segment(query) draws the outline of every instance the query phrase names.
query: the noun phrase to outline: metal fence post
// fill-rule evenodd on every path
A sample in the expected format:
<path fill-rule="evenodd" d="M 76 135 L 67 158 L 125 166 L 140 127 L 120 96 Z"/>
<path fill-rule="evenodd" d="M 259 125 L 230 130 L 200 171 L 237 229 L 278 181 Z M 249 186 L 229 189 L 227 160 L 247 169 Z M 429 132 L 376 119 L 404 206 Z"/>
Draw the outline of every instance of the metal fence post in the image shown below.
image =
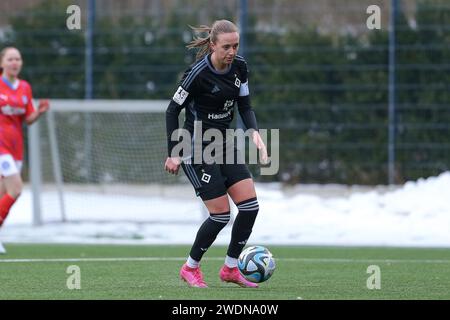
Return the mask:
<path fill-rule="evenodd" d="M 247 0 L 239 0 L 239 21 L 240 33 L 239 50 L 239 54 L 245 57 L 246 51 L 246 38 L 248 11 L 248 5 Z M 247 129 L 238 111 L 236 121 L 236 125 L 237 129 L 241 129 L 245 131 Z M 245 150 L 245 140 L 241 141 L 241 139 L 237 139 L 237 150 Z"/>
<path fill-rule="evenodd" d="M 42 224 L 41 211 L 41 197 L 40 199 L 42 188 L 41 161 L 39 131 L 39 120 L 32 125 L 28 127 L 28 131 L 29 143 L 28 147 L 29 151 L 30 167 L 30 179 L 32 194 L 32 223 L 34 226 L 38 226 Z"/>
<path fill-rule="evenodd" d="M 396 86 L 396 25 L 398 6 L 398 0 L 391 0 L 390 20 L 389 31 L 389 90 L 388 123 L 389 121 L 388 130 L 388 184 L 395 184 L 395 166 L 396 156 L 395 152 L 396 136 Z"/>

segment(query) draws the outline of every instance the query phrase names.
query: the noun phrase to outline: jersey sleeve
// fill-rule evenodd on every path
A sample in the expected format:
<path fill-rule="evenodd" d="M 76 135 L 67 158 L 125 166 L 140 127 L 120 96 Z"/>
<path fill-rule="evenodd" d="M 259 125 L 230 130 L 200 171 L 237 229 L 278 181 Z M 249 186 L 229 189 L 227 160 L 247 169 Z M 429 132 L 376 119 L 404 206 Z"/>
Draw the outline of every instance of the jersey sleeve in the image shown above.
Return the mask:
<path fill-rule="evenodd" d="M 31 86 L 27 83 L 25 92 L 26 90 L 27 103 L 26 107 L 25 118 L 26 118 L 32 114 L 36 110 L 33 103 L 33 99 Z"/>
<path fill-rule="evenodd" d="M 255 112 L 251 106 L 250 95 L 248 82 L 248 77 L 249 73 L 246 61 L 242 57 L 238 57 L 241 80 L 241 84 L 238 99 L 237 98 L 238 109 L 244 124 L 247 129 L 251 129 L 258 130 Z"/>
<path fill-rule="evenodd" d="M 242 58 L 239 65 L 240 69 L 241 83 L 240 89 L 239 96 L 247 96 L 249 95 L 248 80 L 249 71 L 248 70 L 248 66 L 245 60 Z"/>
<path fill-rule="evenodd" d="M 179 106 L 184 107 L 189 104 L 196 90 L 196 83 L 197 85 L 196 79 L 198 75 L 198 70 L 194 67 L 195 68 L 190 68 L 184 73 L 179 85 L 172 98 L 172 101 L 179 105 Z"/>
<path fill-rule="evenodd" d="M 193 68 L 189 68 L 184 74 L 180 82 L 178 87 L 173 96 L 170 102 L 166 111 L 166 129 L 168 145 L 168 156 L 170 157 L 174 146 L 179 142 L 171 140 L 172 134 L 175 130 L 179 128 L 178 118 L 181 111 L 184 108 L 191 102 L 197 90 L 197 83 L 196 79 L 198 75 L 198 71 L 197 73 L 195 67 Z"/>

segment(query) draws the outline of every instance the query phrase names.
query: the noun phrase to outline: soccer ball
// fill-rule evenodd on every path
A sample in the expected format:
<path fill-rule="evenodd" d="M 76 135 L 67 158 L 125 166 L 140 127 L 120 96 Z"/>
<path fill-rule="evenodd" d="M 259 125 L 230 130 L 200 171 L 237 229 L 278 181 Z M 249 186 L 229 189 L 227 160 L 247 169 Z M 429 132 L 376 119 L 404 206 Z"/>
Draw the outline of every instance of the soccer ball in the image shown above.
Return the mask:
<path fill-rule="evenodd" d="M 241 274 L 248 280 L 252 282 L 257 283 L 263 282 L 269 279 L 272 275 L 276 267 L 274 259 L 270 251 L 266 248 L 262 246 L 251 246 L 242 251 L 238 259 L 238 268 Z"/>

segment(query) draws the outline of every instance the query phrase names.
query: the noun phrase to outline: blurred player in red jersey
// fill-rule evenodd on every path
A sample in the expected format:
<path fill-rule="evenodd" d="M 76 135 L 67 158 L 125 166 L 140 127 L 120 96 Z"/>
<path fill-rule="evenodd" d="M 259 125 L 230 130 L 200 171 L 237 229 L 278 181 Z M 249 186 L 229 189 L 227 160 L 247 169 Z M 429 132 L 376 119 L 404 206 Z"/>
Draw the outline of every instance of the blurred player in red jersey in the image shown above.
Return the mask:
<path fill-rule="evenodd" d="M 0 53 L 0 70 L 1 74 L 0 85 L 0 227 L 2 226 L 12 206 L 19 196 L 22 190 L 22 180 L 20 175 L 23 158 L 23 142 L 22 125 L 24 121 L 29 126 L 34 122 L 44 113 L 48 110 L 49 106 L 48 100 L 40 100 L 37 110 L 33 105 L 31 87 L 29 83 L 18 78 L 20 72 L 22 68 L 23 62 L 19 50 L 13 47 L 6 47 Z M 0 242 L 0 254 L 7 253 Z"/>

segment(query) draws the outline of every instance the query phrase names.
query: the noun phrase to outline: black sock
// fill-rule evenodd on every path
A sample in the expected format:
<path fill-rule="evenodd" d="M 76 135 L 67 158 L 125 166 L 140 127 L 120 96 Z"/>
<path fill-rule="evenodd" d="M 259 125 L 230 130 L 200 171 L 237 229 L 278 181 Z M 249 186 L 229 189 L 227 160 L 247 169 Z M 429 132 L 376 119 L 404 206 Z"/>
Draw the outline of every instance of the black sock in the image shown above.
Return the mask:
<path fill-rule="evenodd" d="M 234 258 L 238 258 L 251 234 L 253 226 L 257 216 L 259 209 L 257 198 L 252 198 L 236 204 L 239 211 L 233 224 L 231 241 L 230 242 L 227 253 L 228 256 Z"/>
<path fill-rule="evenodd" d="M 230 219 L 230 211 L 222 213 L 216 214 L 211 214 L 203 223 L 199 229 L 197 233 L 196 238 L 190 252 L 190 257 L 196 261 L 200 261 L 203 255 L 213 243 L 219 233 L 226 225 Z"/>

